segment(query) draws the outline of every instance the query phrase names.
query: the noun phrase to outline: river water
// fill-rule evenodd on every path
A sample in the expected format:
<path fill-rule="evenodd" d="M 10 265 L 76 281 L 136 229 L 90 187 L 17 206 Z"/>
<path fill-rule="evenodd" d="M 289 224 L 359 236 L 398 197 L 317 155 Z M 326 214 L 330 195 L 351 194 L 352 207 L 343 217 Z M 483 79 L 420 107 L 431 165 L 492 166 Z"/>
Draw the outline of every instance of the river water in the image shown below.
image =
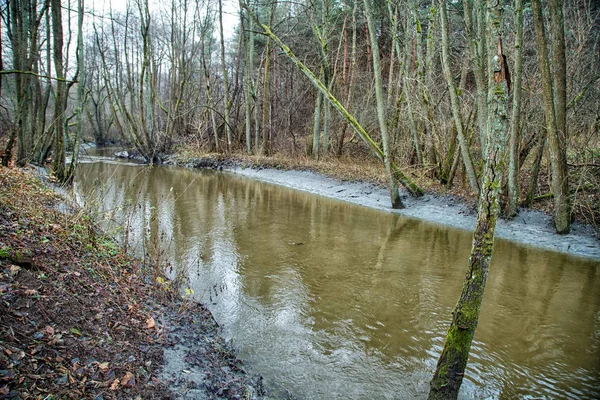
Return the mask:
<path fill-rule="evenodd" d="M 234 343 L 251 373 L 261 374 L 275 393 L 288 393 L 299 399 L 401 399 L 424 398 L 462 285 L 471 244 L 471 233 L 444 227 L 219 172 L 95 162 L 79 165 L 75 186 L 78 199 L 103 218 L 107 230 L 122 239 L 139 256 L 170 265 L 169 276 L 184 275 L 196 299 L 206 304 Z M 460 398 L 600 398 L 600 263 L 497 240 L 479 322 Z"/>

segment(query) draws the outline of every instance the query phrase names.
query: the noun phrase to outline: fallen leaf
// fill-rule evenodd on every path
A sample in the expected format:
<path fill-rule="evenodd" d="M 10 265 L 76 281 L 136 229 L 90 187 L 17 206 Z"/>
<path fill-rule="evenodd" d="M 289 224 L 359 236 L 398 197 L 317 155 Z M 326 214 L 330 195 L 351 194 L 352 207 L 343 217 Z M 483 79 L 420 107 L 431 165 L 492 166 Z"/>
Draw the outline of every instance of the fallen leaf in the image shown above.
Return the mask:
<path fill-rule="evenodd" d="M 110 387 L 110 390 L 116 391 L 118 389 L 119 385 L 120 382 L 118 378 L 114 380 Z"/>
<path fill-rule="evenodd" d="M 156 326 L 156 324 L 153 318 L 154 317 L 149 317 L 146 321 L 146 328 L 148 329 L 155 328 Z"/>
<path fill-rule="evenodd" d="M 46 325 L 45 332 L 50 336 L 54 335 L 55 332 L 53 327 L 49 326 L 47 326 Z"/>
<path fill-rule="evenodd" d="M 67 375 L 69 374 L 69 370 L 67 370 L 64 366 L 60 365 L 56 367 L 56 371 L 62 375 Z"/>
<path fill-rule="evenodd" d="M 34 289 L 28 289 L 24 291 L 24 294 L 27 295 L 37 295 L 38 293 L 38 291 Z"/>
<path fill-rule="evenodd" d="M 101 371 L 101 372 L 105 373 L 107 372 L 109 368 L 109 363 L 107 362 L 106 362 L 99 364 L 98 367 Z"/>
<path fill-rule="evenodd" d="M 7 385 L 0 387 L 0 395 L 8 395 L 9 393 L 8 385 Z"/>
<path fill-rule="evenodd" d="M 21 269 L 22 268 L 14 264 L 10 266 L 10 272 L 12 276 L 14 276 L 18 274 Z"/>
<path fill-rule="evenodd" d="M 133 374 L 131 372 L 127 371 L 125 375 L 121 380 L 121 385 L 125 387 L 131 387 L 135 385 L 135 378 Z"/>
<path fill-rule="evenodd" d="M 72 333 L 77 336 L 82 336 L 82 333 L 76 328 L 72 328 L 70 329 L 71 333 Z"/>
<path fill-rule="evenodd" d="M 0 380 L 3 381 L 8 381 L 13 380 L 16 376 L 16 375 L 13 371 L 7 370 L 0 370 Z"/>

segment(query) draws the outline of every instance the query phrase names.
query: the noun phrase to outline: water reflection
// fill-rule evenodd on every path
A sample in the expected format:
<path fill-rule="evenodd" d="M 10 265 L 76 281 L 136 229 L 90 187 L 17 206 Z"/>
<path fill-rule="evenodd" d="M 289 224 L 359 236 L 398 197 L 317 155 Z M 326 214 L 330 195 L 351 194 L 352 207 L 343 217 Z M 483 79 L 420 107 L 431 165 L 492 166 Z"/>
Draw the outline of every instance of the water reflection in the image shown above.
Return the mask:
<path fill-rule="evenodd" d="M 263 375 L 267 384 L 277 382 L 298 398 L 312 399 L 333 398 L 360 399 L 424 398 L 463 279 L 471 241 L 471 234 L 208 170 L 201 172 L 170 168 L 151 168 L 98 163 L 81 165 L 76 186 L 81 198 L 101 212 L 138 255 L 170 262 L 180 272 L 185 273 L 199 300 L 207 303 L 252 368 Z M 557 398 L 594 398 L 600 395 L 600 266 L 596 263 L 497 241 L 481 316 L 461 397 L 468 398 Z"/>

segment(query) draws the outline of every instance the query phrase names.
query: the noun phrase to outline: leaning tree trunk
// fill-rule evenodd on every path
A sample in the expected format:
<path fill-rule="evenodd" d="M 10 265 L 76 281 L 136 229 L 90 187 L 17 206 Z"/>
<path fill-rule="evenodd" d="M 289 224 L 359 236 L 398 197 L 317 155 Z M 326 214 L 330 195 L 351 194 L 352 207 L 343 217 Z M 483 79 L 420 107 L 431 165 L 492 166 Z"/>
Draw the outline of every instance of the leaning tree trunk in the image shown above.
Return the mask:
<path fill-rule="evenodd" d="M 461 295 L 453 312 L 453 317 L 430 387 L 429 399 L 456 399 L 464 376 L 470 349 L 477 325 L 486 282 L 493 251 L 494 232 L 499 210 L 502 177 L 505 169 L 503 159 L 505 154 L 506 142 L 508 88 L 507 79 L 508 72 L 502 50 L 501 33 L 501 18 L 502 6 L 494 0 L 488 0 L 487 21 L 488 44 L 497 43 L 497 50 L 488 49 L 488 55 L 495 55 L 489 60 L 488 81 L 488 119 L 486 129 L 486 139 L 487 147 L 482 186 L 479 199 L 477 224 L 474 233 L 471 253 L 468 263 L 468 268 Z"/>
<path fill-rule="evenodd" d="M 272 39 L 281 49 L 284 53 L 309 80 L 324 96 L 369 147 L 373 151 L 377 158 L 383 161 L 384 157 L 384 153 L 381 149 L 358 122 L 353 115 L 349 113 L 337 99 L 319 79 L 315 76 L 313 72 L 300 61 L 286 44 L 282 42 L 280 38 L 272 32 L 268 26 L 260 22 L 256 16 L 249 8 L 247 4 L 243 4 L 243 8 L 254 18 L 263 31 L 265 35 Z M 411 195 L 415 197 L 423 196 L 424 193 L 420 187 L 415 183 L 395 165 L 391 163 L 391 168 L 394 179 L 404 186 Z"/>

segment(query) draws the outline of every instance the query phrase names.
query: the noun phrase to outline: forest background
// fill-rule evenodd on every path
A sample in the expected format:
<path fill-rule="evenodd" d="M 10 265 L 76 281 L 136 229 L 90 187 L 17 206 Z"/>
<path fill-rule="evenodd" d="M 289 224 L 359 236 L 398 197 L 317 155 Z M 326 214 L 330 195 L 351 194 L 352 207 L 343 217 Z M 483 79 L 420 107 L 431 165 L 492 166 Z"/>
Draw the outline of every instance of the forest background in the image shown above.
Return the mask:
<path fill-rule="evenodd" d="M 413 0 L 361 2 L 322 0 L 293 2 L 275 1 L 248 1 L 224 5 L 221 0 L 172 0 L 155 3 L 144 0 L 128 0 L 115 7 L 77 0 L 7 0 L 0 6 L 1 36 L 0 135 L 4 164 L 53 163 L 56 176 L 63 181 L 71 178 L 82 141 L 132 146 L 146 161 L 159 163 L 169 154 L 227 153 L 324 162 L 333 160 L 347 166 L 379 165 L 388 159 L 411 184 L 478 197 L 486 152 L 488 49 L 484 1 L 423 1 Z M 545 1 L 496 1 L 502 8 L 502 41 L 509 78 L 506 173 L 503 183 L 503 215 L 511 219 L 521 206 L 535 205 L 553 213 L 557 232 L 567 232 L 574 217 L 598 227 L 600 223 L 600 130 L 600 6 L 593 0 Z M 278 44 L 284 43 L 368 135 L 365 139 L 343 115 L 332 111 L 336 104 L 309 80 Z M 75 149 L 71 164 L 65 164 L 66 149 Z M 560 15 L 553 11 L 552 4 L 559 3 Z M 264 34 L 266 25 L 274 36 Z"/>

